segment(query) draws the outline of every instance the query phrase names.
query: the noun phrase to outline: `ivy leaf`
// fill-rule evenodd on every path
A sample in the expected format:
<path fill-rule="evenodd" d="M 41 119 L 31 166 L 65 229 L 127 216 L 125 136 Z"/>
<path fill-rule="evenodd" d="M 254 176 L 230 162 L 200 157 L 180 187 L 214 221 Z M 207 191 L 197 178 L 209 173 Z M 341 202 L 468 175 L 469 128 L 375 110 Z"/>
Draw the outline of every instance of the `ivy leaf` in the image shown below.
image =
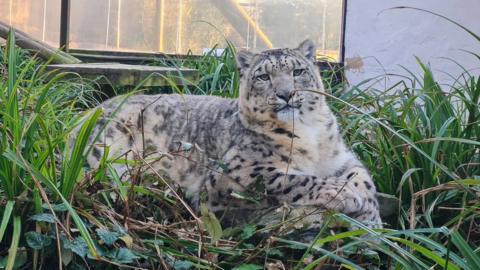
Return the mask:
<path fill-rule="evenodd" d="M 30 231 L 25 234 L 27 245 L 31 248 L 35 250 L 40 250 L 44 248 L 49 246 L 52 242 L 51 238 L 47 236 L 34 231 Z"/>
<path fill-rule="evenodd" d="M 200 206 L 201 216 L 202 214 L 201 219 L 205 228 L 205 229 L 209 234 L 211 238 L 212 243 L 217 241 L 221 238 L 222 234 L 222 229 L 220 223 L 214 214 L 208 211 L 208 209 L 205 204 L 202 203 Z"/>
<path fill-rule="evenodd" d="M 243 240 L 249 239 L 250 238 L 255 234 L 256 230 L 256 225 L 249 224 L 244 227 L 240 236 Z"/>
<path fill-rule="evenodd" d="M 243 264 L 237 267 L 233 268 L 233 270 L 262 270 L 263 268 L 264 267 L 254 264 Z"/>
<path fill-rule="evenodd" d="M 88 254 L 88 247 L 86 243 L 82 237 L 79 236 L 75 238 L 73 242 L 70 242 L 67 238 L 63 243 L 63 245 L 65 249 L 68 249 L 72 251 L 78 255 L 79 256 L 83 258 Z"/>
<path fill-rule="evenodd" d="M 97 234 L 104 243 L 109 246 L 114 244 L 119 238 L 120 234 L 117 232 L 111 232 L 107 230 L 103 229 L 97 229 L 96 232 Z"/>
<path fill-rule="evenodd" d="M 179 260 L 181 261 L 175 261 L 174 265 L 173 266 L 175 270 L 187 270 L 192 268 L 193 267 L 193 263 L 189 261 L 185 261 Z"/>
<path fill-rule="evenodd" d="M 61 254 L 62 264 L 65 266 L 69 265 L 72 262 L 73 258 L 73 252 L 70 250 L 69 250 L 62 246 L 61 249 Z"/>
<path fill-rule="evenodd" d="M 13 269 L 17 269 L 24 265 L 27 261 L 27 254 L 26 250 L 22 250 L 20 247 L 15 258 L 15 261 L 13 265 Z M 4 257 L 0 257 L 0 269 L 4 269 L 6 267 L 8 255 Z"/>
<path fill-rule="evenodd" d="M 138 257 L 134 255 L 132 251 L 130 249 L 126 248 L 120 248 L 113 259 L 118 263 L 122 263 L 126 264 L 134 262 L 134 259 L 137 259 Z"/>
<path fill-rule="evenodd" d="M 56 218 L 52 214 L 46 213 L 42 213 L 40 214 L 36 214 L 30 217 L 29 219 L 35 221 L 41 222 L 54 223 L 56 222 Z"/>

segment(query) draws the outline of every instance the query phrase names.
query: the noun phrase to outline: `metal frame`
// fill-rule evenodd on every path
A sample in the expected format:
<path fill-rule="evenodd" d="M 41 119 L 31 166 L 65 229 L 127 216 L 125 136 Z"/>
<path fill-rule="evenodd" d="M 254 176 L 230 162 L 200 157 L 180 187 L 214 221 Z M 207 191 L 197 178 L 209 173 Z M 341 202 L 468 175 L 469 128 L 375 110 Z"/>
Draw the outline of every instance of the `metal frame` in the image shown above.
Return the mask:
<path fill-rule="evenodd" d="M 136 53 L 116 51 L 114 52 L 108 51 L 81 49 L 70 50 L 79 54 L 88 59 L 88 54 L 92 54 L 92 58 L 103 58 L 123 60 L 127 60 L 131 56 L 134 63 L 139 57 L 143 60 L 147 57 L 161 58 L 174 56 L 180 58 L 185 57 L 180 54 L 176 55 L 161 53 Z M 69 44 L 70 16 L 71 0 L 61 0 L 60 30 L 60 40 L 59 44 L 61 49 L 65 51 L 70 51 Z M 343 66 L 345 59 L 345 36 L 347 19 L 346 17 L 348 0 L 342 0 L 342 18 L 340 38 L 339 59 L 339 63 L 331 63 L 338 65 Z"/>
<path fill-rule="evenodd" d="M 67 52 L 69 51 L 69 39 L 70 17 L 70 9 L 71 5 L 70 0 L 62 0 L 61 3 L 60 24 L 60 35 L 59 44 L 61 49 Z"/>
<path fill-rule="evenodd" d="M 341 26 L 340 43 L 340 49 L 339 62 L 343 64 L 344 64 L 345 60 L 345 38 L 346 32 L 347 16 L 347 8 L 348 0 L 343 0 L 342 7 L 343 11 L 342 12 L 342 22 Z"/>

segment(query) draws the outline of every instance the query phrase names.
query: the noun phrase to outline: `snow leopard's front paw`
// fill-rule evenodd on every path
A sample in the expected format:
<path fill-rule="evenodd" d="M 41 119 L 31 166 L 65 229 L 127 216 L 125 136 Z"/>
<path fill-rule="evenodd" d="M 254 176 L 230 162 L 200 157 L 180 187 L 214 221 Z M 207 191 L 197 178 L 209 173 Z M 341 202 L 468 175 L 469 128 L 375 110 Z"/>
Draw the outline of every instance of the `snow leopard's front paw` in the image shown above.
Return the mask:
<path fill-rule="evenodd" d="M 364 201 L 360 193 L 356 192 L 349 184 L 347 181 L 342 180 L 335 177 L 331 177 L 321 180 L 319 184 L 316 195 L 313 199 L 313 203 L 312 204 L 321 206 L 327 209 L 334 210 L 350 215 L 358 212 L 362 210 Z"/>
<path fill-rule="evenodd" d="M 342 187 L 340 194 L 344 202 L 345 208 L 342 212 L 354 218 L 370 228 L 382 228 L 382 221 L 380 215 L 378 202 L 375 196 L 376 194 L 376 190 L 372 180 L 366 169 L 362 167 L 354 167 L 348 170 L 347 170 L 340 176 L 336 180 L 337 185 L 341 185 Z"/>
<path fill-rule="evenodd" d="M 354 216 L 355 219 L 359 221 L 363 224 L 372 229 L 379 229 L 383 228 L 383 224 L 380 215 L 380 211 L 379 213 L 378 208 L 372 208 L 367 208 L 366 211 L 359 213 L 359 215 Z"/>
<path fill-rule="evenodd" d="M 376 198 L 376 190 L 373 182 L 371 177 L 365 169 L 361 167 L 356 167 L 346 172 L 346 179 L 347 179 L 349 188 L 354 192 L 360 195 L 361 199 L 361 207 L 354 213 L 350 215 L 370 228 L 382 228 L 382 221 L 380 215 L 378 202 Z"/>

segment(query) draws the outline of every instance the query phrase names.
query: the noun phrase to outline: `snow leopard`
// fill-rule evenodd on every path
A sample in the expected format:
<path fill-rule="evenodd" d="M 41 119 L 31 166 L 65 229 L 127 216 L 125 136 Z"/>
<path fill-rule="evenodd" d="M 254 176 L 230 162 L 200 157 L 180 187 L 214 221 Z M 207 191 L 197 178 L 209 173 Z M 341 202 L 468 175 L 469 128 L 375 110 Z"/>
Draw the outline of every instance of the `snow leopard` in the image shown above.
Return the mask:
<path fill-rule="evenodd" d="M 325 92 L 319 70 L 315 64 L 316 48 L 312 40 L 306 40 L 295 48 L 270 49 L 256 53 L 245 50 L 237 51 L 236 58 L 239 75 L 239 97 L 234 99 L 203 95 L 169 94 L 119 96 L 106 101 L 97 107 L 103 111 L 92 135 L 92 150 L 87 157 L 88 164 L 93 168 L 98 167 L 102 159 L 141 160 L 148 163 L 144 171 L 163 175 L 182 188 L 194 208 L 202 201 L 212 211 L 224 210 L 230 207 L 252 209 L 277 205 L 302 206 L 314 206 L 322 209 L 344 213 L 371 228 L 382 228 L 375 186 L 367 169 L 347 146 L 340 132 L 336 117 L 327 103 Z M 113 163 L 117 172 L 128 179 L 129 161 Z M 255 199 L 244 199 L 252 194 Z"/>

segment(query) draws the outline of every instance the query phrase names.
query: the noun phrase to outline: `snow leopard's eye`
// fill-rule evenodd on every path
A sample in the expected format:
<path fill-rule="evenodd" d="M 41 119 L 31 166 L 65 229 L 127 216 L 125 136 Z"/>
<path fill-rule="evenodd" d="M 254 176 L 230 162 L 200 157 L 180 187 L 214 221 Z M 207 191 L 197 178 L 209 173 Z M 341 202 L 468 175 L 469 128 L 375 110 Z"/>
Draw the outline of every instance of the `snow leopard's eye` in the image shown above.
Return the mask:
<path fill-rule="evenodd" d="M 261 74 L 263 75 L 256 76 L 255 79 L 256 80 L 262 81 L 266 81 L 270 80 L 270 76 L 267 74 Z"/>
<path fill-rule="evenodd" d="M 303 75 L 306 71 L 305 69 L 295 69 L 293 72 L 293 76 L 295 76 L 295 77 Z"/>

